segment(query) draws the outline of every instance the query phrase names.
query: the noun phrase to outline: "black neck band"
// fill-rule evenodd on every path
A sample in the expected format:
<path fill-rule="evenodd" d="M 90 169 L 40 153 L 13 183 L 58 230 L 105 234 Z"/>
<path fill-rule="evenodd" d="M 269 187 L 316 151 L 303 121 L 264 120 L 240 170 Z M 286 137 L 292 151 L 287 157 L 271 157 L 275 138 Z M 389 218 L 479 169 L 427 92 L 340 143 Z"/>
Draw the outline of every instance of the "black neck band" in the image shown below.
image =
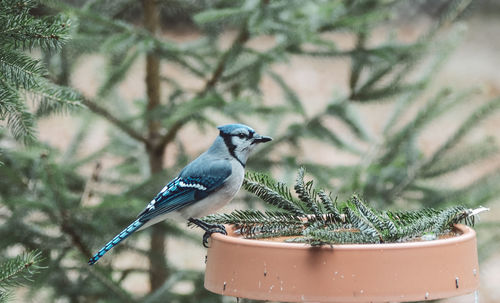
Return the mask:
<path fill-rule="evenodd" d="M 227 148 L 228 148 L 230 155 L 234 158 L 244 167 L 245 167 L 245 164 L 236 156 L 235 151 L 236 147 L 232 142 L 231 137 L 233 136 L 220 132 L 220 135 L 223 139 Z"/>

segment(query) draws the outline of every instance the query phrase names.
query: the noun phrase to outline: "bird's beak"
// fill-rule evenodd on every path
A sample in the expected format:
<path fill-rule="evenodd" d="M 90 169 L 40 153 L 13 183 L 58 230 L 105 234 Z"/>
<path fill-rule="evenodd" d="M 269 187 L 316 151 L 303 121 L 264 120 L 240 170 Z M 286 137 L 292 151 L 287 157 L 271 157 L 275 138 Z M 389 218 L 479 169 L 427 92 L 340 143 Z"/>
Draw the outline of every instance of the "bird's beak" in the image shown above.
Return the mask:
<path fill-rule="evenodd" d="M 272 140 L 272 138 L 267 136 L 263 136 L 256 134 L 254 136 L 253 142 L 256 143 L 262 143 L 267 142 Z"/>

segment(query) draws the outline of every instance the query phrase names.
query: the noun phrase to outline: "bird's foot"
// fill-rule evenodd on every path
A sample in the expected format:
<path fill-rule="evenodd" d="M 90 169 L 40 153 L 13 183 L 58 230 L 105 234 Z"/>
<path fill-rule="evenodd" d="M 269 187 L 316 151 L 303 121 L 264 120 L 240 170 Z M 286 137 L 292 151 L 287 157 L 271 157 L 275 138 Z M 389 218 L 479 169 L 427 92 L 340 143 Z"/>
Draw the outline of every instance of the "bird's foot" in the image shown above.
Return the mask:
<path fill-rule="evenodd" d="M 208 248 L 208 240 L 213 233 L 220 233 L 224 235 L 227 235 L 227 232 L 222 224 L 220 227 L 216 227 L 205 232 L 203 236 L 203 246 L 206 248 Z"/>
<path fill-rule="evenodd" d="M 189 218 L 189 222 L 192 224 L 197 226 L 204 230 L 205 232 L 203 236 L 203 246 L 208 249 L 208 240 L 213 233 L 220 233 L 227 236 L 227 232 L 223 224 L 213 224 L 205 222 L 199 219 Z"/>

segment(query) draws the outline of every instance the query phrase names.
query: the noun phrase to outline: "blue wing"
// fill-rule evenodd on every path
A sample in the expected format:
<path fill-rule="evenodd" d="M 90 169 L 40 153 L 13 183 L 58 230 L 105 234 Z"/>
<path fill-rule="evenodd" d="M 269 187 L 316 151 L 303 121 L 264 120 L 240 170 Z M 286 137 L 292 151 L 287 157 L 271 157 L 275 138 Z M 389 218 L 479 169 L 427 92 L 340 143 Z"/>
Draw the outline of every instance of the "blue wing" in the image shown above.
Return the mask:
<path fill-rule="evenodd" d="M 209 161 L 200 157 L 188 165 L 179 175 L 179 176 L 166 185 L 139 215 L 135 221 L 117 235 L 96 253 L 89 261 L 89 265 L 93 265 L 106 253 L 126 238 L 136 231 L 145 226 L 148 221 L 160 215 L 180 209 L 204 198 L 211 193 L 219 189 L 231 174 L 231 166 L 229 162 L 221 160 Z"/>
<path fill-rule="evenodd" d="M 211 193 L 219 189 L 224 183 L 231 173 L 231 164 L 227 161 L 222 160 L 214 161 L 197 161 L 195 160 L 182 171 L 179 176 L 166 185 L 138 216 L 138 220 L 145 223 L 153 218 L 163 214 L 178 210 L 204 198 Z"/>

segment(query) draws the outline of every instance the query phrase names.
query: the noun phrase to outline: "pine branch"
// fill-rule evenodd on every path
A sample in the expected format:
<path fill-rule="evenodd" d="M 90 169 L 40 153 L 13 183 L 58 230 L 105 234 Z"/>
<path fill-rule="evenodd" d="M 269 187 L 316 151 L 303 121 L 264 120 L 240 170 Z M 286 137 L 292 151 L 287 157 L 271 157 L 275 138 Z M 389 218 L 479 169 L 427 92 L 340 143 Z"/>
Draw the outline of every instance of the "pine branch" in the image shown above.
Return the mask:
<path fill-rule="evenodd" d="M 40 252 L 33 251 L 35 252 L 25 253 L 0 264 L 0 301 L 4 299 L 8 294 L 10 289 L 16 287 L 24 285 L 32 281 L 33 276 L 42 268 L 38 265 L 42 260 Z"/>
<path fill-rule="evenodd" d="M 33 59 L 22 53 L 4 48 L 0 48 L 0 73 L 4 76 L 6 81 L 14 84 L 17 88 L 21 87 L 28 90 L 35 86 L 37 86 L 41 75 L 42 76 L 47 72 L 40 61 Z"/>
<path fill-rule="evenodd" d="M 294 188 L 296 193 L 297 193 L 298 197 L 304 204 L 308 208 L 308 212 L 312 212 L 316 216 L 321 218 L 322 214 L 316 202 L 316 193 L 312 187 L 314 182 L 310 181 L 305 184 L 304 179 L 305 172 L 304 168 L 299 168 Z"/>
<path fill-rule="evenodd" d="M 370 142 L 373 138 L 372 136 L 363 124 L 361 118 L 359 117 L 357 112 L 345 98 L 342 98 L 331 103 L 327 106 L 326 111 L 329 115 L 333 116 L 345 123 L 356 136 L 361 139 Z"/>
<path fill-rule="evenodd" d="M 85 268 L 88 272 L 93 277 L 101 283 L 122 302 L 133 303 L 138 302 L 133 299 L 131 295 L 124 290 L 106 275 L 99 270 L 95 267 L 86 266 Z"/>
<path fill-rule="evenodd" d="M 378 243 L 376 238 L 370 236 L 355 229 L 346 229 L 330 230 L 312 229 L 304 233 L 304 238 L 301 242 L 309 243 L 314 246 L 316 245 L 333 244 L 333 243 L 338 244 L 366 243 Z"/>
<path fill-rule="evenodd" d="M 318 193 L 318 194 L 327 213 L 333 215 L 336 220 L 341 221 L 343 219 L 337 207 L 336 202 L 333 202 L 330 196 L 325 191 L 321 190 Z"/>
<path fill-rule="evenodd" d="M 180 120 L 176 121 L 173 125 L 172 124 L 166 133 L 160 140 L 158 145 L 164 147 L 173 141 L 177 136 L 177 134 L 182 128 L 189 120 L 190 119 L 182 119 L 184 120 Z"/>
<path fill-rule="evenodd" d="M 236 232 L 241 234 L 248 238 L 258 239 L 270 237 L 291 236 L 297 236 L 301 235 L 303 228 L 303 223 L 300 218 L 283 211 L 269 211 L 263 212 L 256 210 L 237 210 L 227 214 L 216 214 L 207 216 L 201 219 L 207 223 L 230 224 L 236 227 Z"/>
<path fill-rule="evenodd" d="M 62 231 L 70 237 L 72 243 L 81 253 L 84 257 L 88 259 L 89 258 L 93 255 L 91 251 L 87 245 L 83 240 L 81 235 L 79 233 L 74 227 L 74 225 L 72 222 L 68 222 L 69 215 L 66 211 L 61 211 L 62 215 L 61 227 L 61 231 Z"/>
<path fill-rule="evenodd" d="M 14 88 L 7 82 L 0 78 L 0 120 L 7 119 L 7 125 L 14 138 L 17 140 L 22 140 L 26 143 L 30 143 L 34 141 L 35 138 L 34 119 L 33 115 L 29 112 L 25 104 L 21 100 L 20 92 Z"/>
<path fill-rule="evenodd" d="M 248 173 L 245 188 L 259 197 L 266 202 L 278 208 L 279 210 L 265 213 L 255 210 L 238 210 L 228 214 L 220 214 L 207 216 L 203 219 L 210 223 L 231 224 L 246 238 L 257 239 L 287 236 L 295 236 L 289 241 L 308 243 L 314 245 L 341 243 L 382 243 L 403 241 L 421 236 L 427 232 L 431 232 L 437 236 L 449 232 L 455 224 L 462 222 L 469 224 L 474 224 L 474 216 L 488 209 L 480 207 L 476 209 L 468 209 L 463 206 L 454 206 L 442 210 L 424 209 L 413 211 L 379 211 L 369 207 L 355 195 L 340 208 L 335 205 L 324 191 L 319 191 L 321 203 L 316 205 L 316 190 L 312 190 L 312 183 L 303 183 L 304 170 L 300 168 L 295 187 L 301 201 L 293 200 L 287 188 L 273 180 L 269 176 L 255 173 Z"/>
<path fill-rule="evenodd" d="M 449 3 L 445 8 L 446 11 L 440 13 L 439 21 L 434 26 L 429 29 L 428 36 L 433 36 L 440 29 L 444 28 L 448 26 L 458 18 L 469 6 L 472 2 L 472 0 L 454 0 Z"/>
<path fill-rule="evenodd" d="M 38 5 L 36 1 L 1 0 L 0 5 L 0 73 L 5 76 L 0 81 L 0 120 L 7 119 L 7 125 L 16 140 L 22 140 L 27 143 L 33 142 L 35 138 L 34 131 L 34 116 L 28 109 L 24 103 L 25 95 L 33 96 L 35 100 L 39 100 L 39 113 L 48 113 L 80 105 L 78 97 L 69 90 L 51 84 L 45 78 L 47 71 L 40 61 L 32 58 L 21 52 L 22 49 L 38 47 L 47 52 L 59 49 L 68 36 L 70 21 L 62 17 L 50 18 L 36 18 L 29 11 Z"/>
<path fill-rule="evenodd" d="M 242 186 L 248 191 L 251 192 L 263 200 L 277 207 L 290 212 L 295 215 L 300 216 L 304 216 L 305 212 L 292 197 L 288 188 L 283 183 L 277 183 L 267 175 L 247 172 Z"/>
<path fill-rule="evenodd" d="M 37 5 L 36 1 L 27 0 L 22 2 L 14 0 L 4 0 L 0 2 L 0 10 L 5 17 L 0 18 L 0 43 L 5 47 L 26 49 L 27 48 L 31 49 L 35 47 L 39 47 L 47 51 L 51 51 L 59 49 L 69 36 L 69 28 L 71 25 L 69 20 L 60 16 L 52 18 L 34 18 L 29 11 Z"/>
<path fill-rule="evenodd" d="M 271 78 L 272 79 L 276 82 L 283 92 L 285 96 L 285 100 L 287 100 L 290 105 L 294 110 L 294 111 L 298 113 L 305 118 L 306 118 L 306 113 L 301 101 L 296 93 L 292 90 L 281 76 L 276 73 L 269 71 L 269 74 Z"/>
<path fill-rule="evenodd" d="M 434 47 L 435 51 L 433 54 L 429 64 L 421 77 L 416 81 L 422 85 L 420 90 L 414 90 L 404 94 L 398 99 L 389 119 L 385 123 L 383 134 L 388 134 L 390 130 L 390 127 L 396 125 L 399 118 L 404 116 L 404 111 L 410 108 L 410 105 L 416 101 L 426 90 L 432 82 L 432 80 L 437 71 L 441 68 L 458 44 L 458 43 L 463 35 L 463 29 L 458 28 L 453 30 L 446 40 L 439 40 L 436 42 L 429 40 L 429 37 L 420 37 L 420 43 L 435 43 Z"/>
<path fill-rule="evenodd" d="M 115 35 L 121 34 L 125 37 L 134 37 L 136 44 L 141 44 L 145 51 L 155 54 L 163 58 L 166 58 L 179 65 L 185 68 L 197 76 L 200 77 L 204 76 L 204 73 L 191 65 L 185 57 L 189 58 L 193 58 L 198 61 L 199 56 L 192 49 L 180 46 L 175 43 L 164 38 L 160 39 L 147 30 L 133 25 L 124 21 L 108 17 L 88 7 L 78 8 L 62 1 L 54 0 L 40 0 L 44 5 L 55 10 L 65 12 L 69 14 L 77 16 L 101 27 L 101 31 L 107 33 L 108 31 Z M 95 34 L 93 32 L 89 34 Z"/>
<path fill-rule="evenodd" d="M 455 207 L 451 207 L 442 211 L 436 219 L 433 225 L 433 232 L 437 234 L 443 233 L 443 231 L 449 230 L 453 228 L 453 224 L 455 224 L 468 217 L 468 212 L 466 208 L 462 206 L 457 206 Z"/>
<path fill-rule="evenodd" d="M 500 107 L 500 98 L 497 98 L 490 101 L 484 105 L 479 108 L 473 113 L 462 123 L 457 131 L 450 137 L 447 140 L 422 166 L 424 170 L 428 169 L 436 163 L 443 155 L 457 144 L 469 131 L 481 121 L 498 110 Z"/>
<path fill-rule="evenodd" d="M 445 191 L 443 195 L 434 201 L 434 203 L 441 202 L 439 199 L 440 198 L 450 201 L 462 199 L 468 201 L 469 201 L 468 205 L 478 206 L 486 203 L 491 200 L 496 198 L 500 192 L 500 188 L 498 185 L 500 182 L 500 168 L 497 164 L 492 171 L 486 174 L 475 180 L 470 184 L 462 188 L 453 190 Z"/>
<path fill-rule="evenodd" d="M 405 141 L 411 135 L 415 134 L 415 132 L 420 130 L 425 124 L 432 120 L 436 116 L 441 104 L 445 98 L 449 96 L 452 92 L 448 89 L 442 89 L 435 97 L 428 101 L 426 105 L 418 112 L 416 116 L 394 135 L 391 137 L 385 145 L 389 148 L 379 160 L 381 164 L 385 165 L 394 159 L 395 155 L 399 152 Z"/>
<path fill-rule="evenodd" d="M 245 22 L 229 49 L 225 51 L 219 59 L 213 72 L 209 79 L 205 83 L 204 87 L 198 94 L 198 96 L 203 96 L 213 88 L 217 83 L 222 76 L 229 60 L 236 58 L 245 43 L 249 40 L 250 36 L 247 26 L 246 21 Z"/>
<path fill-rule="evenodd" d="M 356 36 L 356 44 L 352 58 L 353 58 L 352 67 L 350 71 L 349 83 L 349 87 L 352 95 L 356 89 L 361 73 L 365 65 L 366 57 L 359 53 L 359 52 L 364 50 L 368 36 L 368 32 L 366 27 L 362 27 L 359 31 Z M 351 99 L 353 98 L 348 98 Z"/>
<path fill-rule="evenodd" d="M 271 224 L 259 225 L 248 227 L 241 227 L 239 231 L 248 239 L 264 239 L 284 237 L 303 237 L 303 226 L 297 224 L 293 225 L 276 223 L 277 224 Z M 284 240 L 289 242 L 289 239 Z"/>
<path fill-rule="evenodd" d="M 36 110 L 36 117 L 46 116 L 50 114 L 59 113 L 70 111 L 77 109 L 82 108 L 82 95 L 76 91 L 68 87 L 60 86 L 47 81 L 40 81 L 38 86 L 33 88 L 30 93 L 34 100 L 38 102 Z"/>
<path fill-rule="evenodd" d="M 432 178 L 456 171 L 459 169 L 486 159 L 498 153 L 499 149 L 493 138 L 489 137 L 484 140 L 457 149 L 442 156 L 431 165 L 427 165 L 422 168 L 421 178 Z"/>
<path fill-rule="evenodd" d="M 322 113 L 317 115 L 309 120 L 304 122 L 305 126 L 301 126 L 299 135 L 306 137 L 311 137 L 316 138 L 320 140 L 325 140 L 338 148 L 349 152 L 356 155 L 361 155 L 362 153 L 359 148 L 350 142 L 347 142 L 336 133 L 325 126 L 323 121 L 323 117 L 326 113 Z"/>
<path fill-rule="evenodd" d="M 296 145 L 299 138 L 315 138 L 320 140 L 324 140 L 343 150 L 345 150 L 356 155 L 361 155 L 362 153 L 358 147 L 342 139 L 333 131 L 324 126 L 322 120 L 330 112 L 325 111 L 307 119 L 300 123 L 296 123 L 289 125 L 286 131 L 278 136 L 274 136 L 273 140 L 260 149 L 254 154 L 254 158 L 259 158 L 269 154 L 271 150 L 282 144 L 289 143 Z"/>
<path fill-rule="evenodd" d="M 188 101 L 178 105 L 173 109 L 165 113 L 166 118 L 163 124 L 169 128 L 159 141 L 158 146 L 162 148 L 172 142 L 176 137 L 178 132 L 189 122 L 193 120 L 197 120 L 202 123 L 203 119 L 199 112 L 209 108 L 215 108 L 224 106 L 225 102 L 221 97 L 208 95 L 204 97 L 196 97 Z"/>
<path fill-rule="evenodd" d="M 376 229 L 379 237 L 381 241 L 386 241 L 392 238 L 395 233 L 396 233 L 397 229 L 394 223 L 390 219 L 379 214 L 376 210 L 372 209 L 365 204 L 355 195 L 351 198 L 350 202 L 353 203 L 358 211 L 366 220 L 370 222 L 374 229 Z"/>
<path fill-rule="evenodd" d="M 240 226 L 248 226 L 269 223 L 292 224 L 297 224 L 303 222 L 295 216 L 283 211 L 270 211 L 262 212 L 258 210 L 236 210 L 229 214 L 215 214 L 209 215 L 204 217 L 203 220 L 209 223 L 232 224 Z M 193 224 L 187 224 L 190 226 Z"/>
<path fill-rule="evenodd" d="M 113 87 L 115 87 L 125 76 L 127 72 L 136 61 L 139 57 L 139 50 L 132 50 L 132 51 L 121 56 L 117 56 L 111 59 L 109 65 L 109 70 L 103 83 L 100 87 L 97 94 L 99 97 L 103 98 L 107 96 Z"/>
<path fill-rule="evenodd" d="M 383 238 L 380 232 L 375 228 L 374 223 L 369 221 L 360 211 L 357 205 L 356 207 L 347 207 L 346 210 L 347 219 L 353 227 L 359 229 L 359 232 L 363 234 L 368 239 L 370 239 L 368 243 L 379 243 Z"/>
<path fill-rule="evenodd" d="M 237 56 L 240 51 L 245 43 L 250 37 L 247 26 L 245 21 L 245 24 L 240 30 L 237 36 L 230 47 L 226 52 L 222 54 L 210 78 L 206 81 L 203 89 L 197 93 L 197 97 L 202 97 L 206 95 L 216 84 L 221 78 L 223 74 L 226 67 L 227 62 Z M 177 133 L 190 119 L 177 120 L 164 136 L 163 135 L 159 141 L 159 146 L 163 147 L 175 139 Z"/>
<path fill-rule="evenodd" d="M 127 124 L 113 115 L 113 114 L 103 107 L 99 105 L 93 101 L 87 98 L 82 99 L 82 104 L 86 106 L 93 112 L 98 115 L 102 117 L 117 127 L 131 137 L 138 141 L 144 143 L 147 147 L 149 144 L 148 140 L 142 135 L 132 128 Z"/>

